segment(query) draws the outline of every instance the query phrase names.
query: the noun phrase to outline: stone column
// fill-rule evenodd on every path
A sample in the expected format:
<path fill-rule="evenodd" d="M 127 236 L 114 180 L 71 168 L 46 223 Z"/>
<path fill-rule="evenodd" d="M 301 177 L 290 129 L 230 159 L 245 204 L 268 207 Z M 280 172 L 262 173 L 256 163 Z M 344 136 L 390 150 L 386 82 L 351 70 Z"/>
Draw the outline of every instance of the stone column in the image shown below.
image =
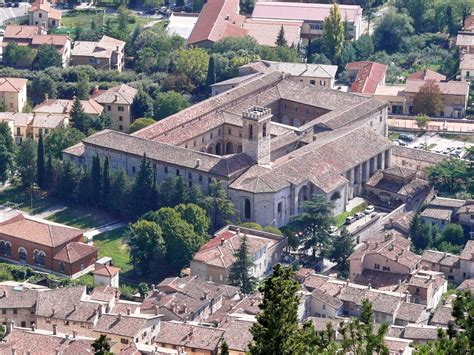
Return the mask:
<path fill-rule="evenodd" d="M 369 180 L 371 175 L 370 168 L 370 160 L 369 160 L 363 163 L 364 170 L 363 171 L 363 181 L 364 183 L 368 181 Z"/>
<path fill-rule="evenodd" d="M 347 179 L 349 180 L 349 184 L 348 188 L 349 188 L 348 194 L 347 194 L 349 199 L 351 199 L 353 198 L 354 180 L 354 169 L 352 169 L 347 172 Z"/>
<path fill-rule="evenodd" d="M 370 160 L 370 175 L 371 175 L 377 170 L 376 167 L 376 163 L 377 163 L 376 159 L 377 159 L 376 157 L 372 157 Z"/>
<path fill-rule="evenodd" d="M 392 151 L 393 150 L 389 149 L 385 151 L 385 167 L 386 169 L 391 167 L 392 163 L 391 165 L 391 159 Z"/>

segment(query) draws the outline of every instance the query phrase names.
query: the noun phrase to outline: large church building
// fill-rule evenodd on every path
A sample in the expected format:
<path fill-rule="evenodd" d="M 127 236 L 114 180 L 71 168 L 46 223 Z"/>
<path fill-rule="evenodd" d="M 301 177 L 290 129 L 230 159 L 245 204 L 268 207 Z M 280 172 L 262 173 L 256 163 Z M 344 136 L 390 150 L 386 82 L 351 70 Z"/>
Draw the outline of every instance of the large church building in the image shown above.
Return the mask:
<path fill-rule="evenodd" d="M 97 154 L 102 158 L 108 157 L 112 168 L 122 168 L 131 176 L 137 174 L 144 153 L 152 162 L 159 182 L 170 176 L 180 176 L 188 181 L 190 185 L 199 184 L 205 191 L 212 179 L 217 179 L 225 186 L 243 221 L 254 221 L 262 225 L 282 226 L 301 211 L 301 204 L 315 194 L 322 194 L 336 205 L 335 214 L 343 212 L 348 201 L 361 194 L 363 185 L 377 170 L 391 167 L 391 143 L 387 138 L 387 104 L 379 100 L 297 82 L 288 78 L 285 73 L 274 72 L 257 77 L 231 90 L 201 102 L 130 135 L 110 130 L 101 131 L 64 151 L 65 157 L 81 164 L 91 164 L 92 157 Z"/>

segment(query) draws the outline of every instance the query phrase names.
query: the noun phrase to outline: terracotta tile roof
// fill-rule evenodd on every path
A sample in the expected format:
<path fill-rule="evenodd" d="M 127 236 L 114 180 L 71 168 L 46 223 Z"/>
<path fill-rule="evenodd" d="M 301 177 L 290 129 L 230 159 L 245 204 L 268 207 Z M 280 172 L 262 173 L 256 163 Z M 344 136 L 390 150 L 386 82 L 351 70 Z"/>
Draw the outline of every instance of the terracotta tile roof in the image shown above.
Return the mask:
<path fill-rule="evenodd" d="M 83 232 L 81 230 L 52 222 L 47 220 L 39 219 L 20 213 L 19 214 L 10 219 L 0 223 L 0 234 L 9 236 L 47 246 L 54 247 L 65 244 L 66 243 L 81 236 Z"/>
<path fill-rule="evenodd" d="M 82 300 L 85 298 L 85 286 L 73 286 L 75 287 L 60 288 L 39 293 L 37 302 L 36 315 L 49 318 L 74 321 L 79 322 L 93 322 L 98 315 L 98 309 L 100 305 Z"/>
<path fill-rule="evenodd" d="M 448 209 L 431 208 L 427 207 L 420 215 L 420 217 L 449 221 L 451 220 L 452 210 Z"/>
<path fill-rule="evenodd" d="M 14 122 L 14 126 L 19 127 L 17 126 L 25 127 L 32 122 L 33 118 L 33 114 L 29 113 L 9 112 L 0 112 L 0 121 L 7 120 L 13 120 Z"/>
<path fill-rule="evenodd" d="M 108 265 L 104 265 L 104 266 L 96 268 L 93 272 L 95 274 L 99 275 L 112 277 L 116 275 L 116 274 L 120 272 L 120 268 Z"/>
<path fill-rule="evenodd" d="M 136 315 L 108 314 L 103 314 L 98 320 L 94 328 L 94 332 L 128 337 L 135 338 L 140 332 L 144 327 L 148 319 L 149 318 L 134 316 Z"/>
<path fill-rule="evenodd" d="M 441 94 L 444 95 L 449 95 L 466 96 L 469 91 L 469 82 L 453 81 L 449 81 L 447 82 L 437 82 L 434 84 L 439 86 Z M 414 93 L 414 94 L 418 93 L 423 86 L 430 82 L 427 80 L 407 80 L 405 87 L 405 92 L 410 93 Z"/>
<path fill-rule="evenodd" d="M 63 114 L 70 114 L 75 100 L 61 99 L 48 99 L 42 103 L 37 105 L 33 110 L 34 113 Z M 87 100 L 80 100 L 83 109 L 85 113 L 97 116 L 101 114 L 104 109 L 101 105 L 92 99 Z"/>
<path fill-rule="evenodd" d="M 396 319 L 413 323 L 419 323 L 423 321 L 427 321 L 429 316 L 428 312 L 426 312 L 426 306 L 420 304 L 416 304 L 412 303 L 402 302 L 396 313 Z"/>
<path fill-rule="evenodd" d="M 413 197 L 425 191 L 425 192 L 429 191 L 431 186 L 429 182 L 425 180 L 413 178 L 417 175 L 413 170 L 412 180 L 405 183 L 401 181 L 392 178 L 397 175 L 391 173 L 398 171 L 393 169 L 387 173 L 388 170 L 378 171 L 367 181 L 366 186 L 373 187 L 382 190 L 397 194 L 403 196 L 409 196 Z"/>
<path fill-rule="evenodd" d="M 0 285 L 0 309 L 19 308 L 31 308 L 36 305 L 37 297 L 39 291 L 35 290 L 22 286 L 13 286 Z"/>
<path fill-rule="evenodd" d="M 464 280 L 457 288 L 457 290 L 464 290 L 468 289 L 471 290 L 471 294 L 474 295 L 474 279 L 466 279 L 468 280 Z"/>
<path fill-rule="evenodd" d="M 465 18 L 463 26 L 463 30 L 467 31 L 471 31 L 474 30 L 474 14 L 470 14 Z"/>
<path fill-rule="evenodd" d="M 387 70 L 387 65 L 375 62 L 355 62 L 347 64 L 346 69 L 349 71 L 357 71 L 357 74 L 355 80 L 352 84 L 351 88 L 351 92 L 354 92 L 366 94 L 374 94 L 378 86 L 382 84 L 383 86 L 385 79 L 385 74 Z"/>
<path fill-rule="evenodd" d="M 466 47 L 473 46 L 474 44 L 474 34 L 471 32 L 461 32 L 463 33 L 458 33 L 456 40 L 456 45 L 459 46 Z"/>
<path fill-rule="evenodd" d="M 435 340 L 439 337 L 437 335 L 438 333 L 438 327 L 429 326 L 425 325 L 420 325 L 408 324 L 405 328 L 403 332 L 403 338 L 415 340 L 416 341 Z"/>
<path fill-rule="evenodd" d="M 280 21 L 257 19 L 247 18 L 243 24 L 243 28 L 248 31 L 248 35 L 252 37 L 261 45 L 272 47 L 276 47 L 276 40 L 280 31 L 282 26 L 284 27 L 285 37 L 289 46 L 290 45 L 299 43 L 301 34 L 301 29 L 303 25 L 303 21 L 295 22 L 297 21 L 286 21 L 284 22 Z"/>
<path fill-rule="evenodd" d="M 80 157 L 84 155 L 85 149 L 84 144 L 81 142 L 73 146 L 66 148 L 63 152 L 73 156 Z"/>
<path fill-rule="evenodd" d="M 234 320 L 226 324 L 225 324 L 220 327 L 225 329 L 223 337 L 229 346 L 229 350 L 246 353 L 248 350 L 248 345 L 253 339 L 250 329 L 254 323 L 246 321 Z"/>
<path fill-rule="evenodd" d="M 256 62 L 250 63 L 239 68 L 244 70 L 248 68 L 254 72 L 267 73 L 274 71 L 279 71 L 287 73 L 293 76 L 310 77 L 314 77 L 331 79 L 335 78 L 338 67 L 334 65 L 326 65 L 306 63 L 301 63 L 279 62 L 265 60 L 261 60 Z"/>
<path fill-rule="evenodd" d="M 427 163 L 436 164 L 449 158 L 445 155 L 423 150 L 406 147 L 393 145 L 392 150 L 392 155 L 398 157 L 407 158 L 411 160 L 422 161 Z"/>
<path fill-rule="evenodd" d="M 35 12 L 41 10 L 47 12 L 49 18 L 59 20 L 61 19 L 62 15 L 61 11 L 52 8 L 50 3 L 48 1 L 44 0 L 35 0 L 31 5 L 31 6 L 28 10 L 28 12 Z"/>
<path fill-rule="evenodd" d="M 139 313 L 141 304 L 140 303 L 130 302 L 118 300 L 115 304 L 110 313 L 119 314 L 124 314 L 122 315 L 128 314 L 129 311 L 131 315 L 136 314 L 138 314 Z"/>
<path fill-rule="evenodd" d="M 118 297 L 120 294 L 119 290 L 111 286 L 107 285 L 103 286 L 95 287 L 90 295 L 90 299 L 93 300 L 104 302 L 109 302 Z M 111 312 L 114 313 L 118 313 L 116 312 Z"/>
<path fill-rule="evenodd" d="M 34 115 L 34 117 L 32 121 L 32 127 L 37 128 L 41 128 L 54 129 L 56 128 L 65 126 L 68 121 L 68 119 L 65 115 L 59 114 L 50 115 L 48 114 L 36 114 L 38 115 Z"/>
<path fill-rule="evenodd" d="M 155 339 L 156 343 L 166 344 L 211 351 L 217 351 L 220 341 L 224 334 L 224 330 L 213 328 L 174 322 L 169 322 L 163 321 L 159 332 Z"/>
<path fill-rule="evenodd" d="M 470 214 L 474 213 L 474 200 L 469 200 L 467 201 L 466 201 L 465 205 L 464 205 L 458 209 L 457 214 Z"/>
<path fill-rule="evenodd" d="M 265 18 L 295 20 L 314 21 L 323 22 L 325 18 L 329 15 L 332 4 L 308 3 L 271 2 L 264 2 L 260 1 L 255 4 L 255 7 L 251 17 L 255 18 Z M 338 5 L 341 13 L 341 17 L 350 23 L 358 22 L 362 15 L 362 10 L 360 6 L 350 5 Z"/>
<path fill-rule="evenodd" d="M 467 260 L 473 260 L 474 254 L 474 240 L 468 240 L 460 255 L 460 258 Z"/>
<path fill-rule="evenodd" d="M 35 35 L 33 36 L 31 44 L 34 46 L 38 46 L 46 44 L 52 45 L 56 47 L 64 47 L 69 40 L 70 42 L 70 38 L 66 35 L 56 34 L 51 34 L 49 35 Z"/>
<path fill-rule="evenodd" d="M 316 288 L 312 293 L 312 297 L 326 304 L 335 309 L 339 309 L 343 304 L 343 302 L 337 298 L 332 296 L 328 294 L 322 289 L 320 289 Z"/>
<path fill-rule="evenodd" d="M 436 72 L 430 69 L 425 69 L 425 70 L 418 72 L 413 73 L 408 75 L 407 80 L 428 80 L 441 81 L 446 80 L 446 76 Z"/>
<path fill-rule="evenodd" d="M 238 37 L 245 36 L 248 32 L 241 27 L 245 17 L 238 14 L 239 10 L 239 0 L 209 0 L 204 6 L 192 31 L 187 41 L 188 45 L 195 44 L 206 41 L 216 42 L 221 39 L 229 36 Z"/>
<path fill-rule="evenodd" d="M 128 105 L 132 104 L 134 98 L 138 91 L 136 89 L 129 86 L 125 84 L 120 84 L 122 85 L 115 86 L 103 92 L 98 95 L 93 97 L 95 101 L 101 104 L 121 104 Z"/>
<path fill-rule="evenodd" d="M 321 275 L 314 274 L 316 275 L 310 275 L 304 278 L 303 285 L 304 287 L 310 291 L 315 290 L 313 289 L 319 288 L 327 282 L 328 278 Z"/>
<path fill-rule="evenodd" d="M 450 322 L 454 322 L 456 318 L 452 315 L 453 309 L 449 307 L 443 306 L 438 306 L 435 311 L 430 321 L 430 324 L 440 326 L 445 326 L 447 327 Z"/>
<path fill-rule="evenodd" d="M 388 273 L 383 271 L 364 269 L 361 274 L 357 274 L 354 278 L 354 282 L 365 285 L 370 285 L 375 288 L 390 291 L 392 291 L 399 287 L 400 282 L 404 282 L 407 278 L 407 274 L 391 273 L 393 272 Z"/>
<path fill-rule="evenodd" d="M 2 77 L 4 78 L 0 78 L 0 92 L 14 92 L 18 93 L 22 90 L 24 89 L 27 84 L 28 80 L 26 79 L 18 78 L 14 78 Z"/>
<path fill-rule="evenodd" d="M 427 261 L 433 263 L 438 263 L 445 257 L 445 253 L 433 250 L 425 250 L 422 255 L 422 259 L 423 261 Z"/>
<path fill-rule="evenodd" d="M 85 41 L 76 41 L 74 44 L 74 48 L 72 49 L 71 56 L 81 56 L 101 58 L 110 58 L 113 52 L 117 51 L 122 52 L 125 45 L 123 41 L 104 35 L 99 42 Z"/>
<path fill-rule="evenodd" d="M 4 38 L 4 40 L 13 39 L 27 39 L 32 40 L 34 36 L 38 34 L 39 31 L 38 26 L 29 26 L 11 25 L 7 25 L 5 29 Z"/>
<path fill-rule="evenodd" d="M 308 317 L 308 320 L 312 323 L 314 327 L 316 332 L 325 331 L 327 328 L 327 324 L 331 324 L 333 329 L 336 330 L 340 328 L 340 325 L 341 321 L 339 320 L 332 319 L 326 318 L 312 317 Z"/>
<path fill-rule="evenodd" d="M 97 255 L 97 249 L 94 247 L 84 243 L 78 242 L 71 242 L 66 245 L 54 256 L 54 260 L 62 261 L 68 263 L 73 263 L 91 255 Z"/>
<path fill-rule="evenodd" d="M 268 250 L 285 238 L 268 233 L 257 233 L 260 235 L 255 235 L 257 231 L 250 230 L 246 231 L 242 230 L 239 235 L 237 231 L 229 229 L 216 234 L 212 240 L 202 246 L 197 253 L 193 256 L 193 260 L 204 263 L 205 264 L 227 269 L 236 261 L 235 252 L 239 249 L 242 242 L 244 233 L 247 235 L 248 251 L 249 255 L 253 255 L 264 248 Z"/>
<path fill-rule="evenodd" d="M 465 201 L 463 200 L 447 198 L 439 197 L 435 197 L 434 199 L 429 202 L 429 206 L 432 207 L 446 207 L 453 208 L 453 209 L 462 207 L 465 203 Z"/>

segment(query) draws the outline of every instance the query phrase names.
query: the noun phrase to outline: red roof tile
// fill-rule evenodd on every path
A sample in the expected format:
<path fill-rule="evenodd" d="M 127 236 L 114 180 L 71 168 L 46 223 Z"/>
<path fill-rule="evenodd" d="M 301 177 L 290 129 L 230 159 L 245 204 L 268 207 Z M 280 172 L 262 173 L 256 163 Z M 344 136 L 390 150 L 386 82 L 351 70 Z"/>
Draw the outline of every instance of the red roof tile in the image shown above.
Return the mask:
<path fill-rule="evenodd" d="M 446 80 L 446 76 L 429 69 L 425 69 L 425 70 L 418 72 L 413 73 L 409 75 L 408 76 L 407 80 L 430 80 L 439 81 Z"/>
<path fill-rule="evenodd" d="M 113 266 L 105 265 L 102 267 L 97 269 L 92 273 L 99 275 L 105 276 L 109 276 L 111 277 L 115 275 L 120 272 L 120 268 L 115 267 Z"/>
<path fill-rule="evenodd" d="M 354 92 L 368 94 L 374 94 L 378 86 L 379 85 L 384 83 L 385 79 L 385 74 L 387 70 L 387 65 L 375 62 L 355 62 L 347 64 L 347 71 L 357 71 L 357 75 L 355 80 L 352 85 L 351 92 Z"/>
<path fill-rule="evenodd" d="M 72 263 L 80 260 L 90 255 L 97 253 L 97 249 L 92 246 L 79 242 L 71 242 L 63 247 L 54 257 L 55 260 L 64 261 L 62 262 Z"/>

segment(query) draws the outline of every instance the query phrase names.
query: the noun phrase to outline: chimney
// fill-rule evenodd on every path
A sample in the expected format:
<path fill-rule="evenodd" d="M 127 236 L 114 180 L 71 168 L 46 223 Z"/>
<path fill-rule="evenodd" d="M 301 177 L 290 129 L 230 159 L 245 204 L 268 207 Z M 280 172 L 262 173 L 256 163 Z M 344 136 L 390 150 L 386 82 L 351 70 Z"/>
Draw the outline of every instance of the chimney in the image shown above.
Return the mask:
<path fill-rule="evenodd" d="M 370 281 L 368 284 L 368 289 L 371 290 L 372 288 Z"/>
<path fill-rule="evenodd" d="M 127 307 L 127 315 L 131 315 L 131 308 L 129 307 Z"/>
<path fill-rule="evenodd" d="M 409 291 L 406 291 L 405 294 L 405 302 L 409 303 L 410 301 L 410 295 Z"/>
<path fill-rule="evenodd" d="M 401 287 L 402 281 L 400 278 L 398 281 L 398 289 L 402 288 Z"/>
<path fill-rule="evenodd" d="M 471 254 L 471 260 L 474 261 L 474 252 L 472 253 Z"/>
<path fill-rule="evenodd" d="M 77 337 L 77 330 L 74 329 L 72 332 L 72 337 L 75 338 Z"/>
<path fill-rule="evenodd" d="M 201 163 L 200 159 L 197 159 L 196 162 L 196 168 L 200 166 L 200 161 Z"/>
<path fill-rule="evenodd" d="M 240 227 L 237 227 L 236 230 L 236 234 L 239 235 L 240 233 Z"/>
<path fill-rule="evenodd" d="M 53 329 L 53 335 L 57 335 L 57 324 L 54 324 L 52 325 Z"/>
<path fill-rule="evenodd" d="M 102 306 L 99 306 L 98 309 L 98 316 L 101 317 L 103 312 Z M 109 307 L 108 305 L 107 307 Z"/>
<path fill-rule="evenodd" d="M 226 239 L 222 238 L 220 240 L 220 245 L 223 246 L 225 242 L 225 240 Z"/>
<path fill-rule="evenodd" d="M 117 53 L 119 50 L 119 46 L 117 44 L 116 49 Z"/>

